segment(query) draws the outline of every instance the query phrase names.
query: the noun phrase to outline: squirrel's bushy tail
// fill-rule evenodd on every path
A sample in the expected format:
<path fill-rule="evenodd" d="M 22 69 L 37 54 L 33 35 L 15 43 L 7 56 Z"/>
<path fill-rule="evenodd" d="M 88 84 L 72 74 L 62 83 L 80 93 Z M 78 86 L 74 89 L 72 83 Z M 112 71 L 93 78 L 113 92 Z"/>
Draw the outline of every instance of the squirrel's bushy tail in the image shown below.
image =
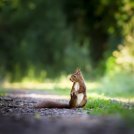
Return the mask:
<path fill-rule="evenodd" d="M 49 101 L 45 101 L 41 103 L 36 105 L 36 106 L 33 107 L 38 108 L 65 108 L 69 109 L 69 107 L 70 109 L 69 104 L 65 104 L 58 102 Z"/>

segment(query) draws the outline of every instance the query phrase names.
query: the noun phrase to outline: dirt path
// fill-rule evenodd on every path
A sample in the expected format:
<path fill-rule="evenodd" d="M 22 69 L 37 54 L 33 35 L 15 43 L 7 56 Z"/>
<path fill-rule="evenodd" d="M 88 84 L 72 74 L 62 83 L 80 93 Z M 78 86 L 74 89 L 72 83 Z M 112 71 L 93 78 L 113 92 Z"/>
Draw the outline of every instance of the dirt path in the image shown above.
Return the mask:
<path fill-rule="evenodd" d="M 42 109 L 37 109 L 33 108 L 34 105 L 39 102 L 45 99 L 46 98 L 50 98 L 64 103 L 68 103 L 68 101 L 66 97 L 62 97 L 54 95 L 51 94 L 51 95 L 46 92 L 41 92 L 21 91 L 11 91 L 6 95 L 8 96 L 0 97 L 0 134 L 31 134 L 45 134 L 43 133 L 50 134 L 58 134 L 62 133 L 69 134 L 98 134 L 132 134 L 134 131 L 131 129 L 127 128 L 124 122 L 120 119 L 116 117 L 104 117 L 92 116 L 88 114 L 82 109 L 46 109 L 48 108 Z"/>

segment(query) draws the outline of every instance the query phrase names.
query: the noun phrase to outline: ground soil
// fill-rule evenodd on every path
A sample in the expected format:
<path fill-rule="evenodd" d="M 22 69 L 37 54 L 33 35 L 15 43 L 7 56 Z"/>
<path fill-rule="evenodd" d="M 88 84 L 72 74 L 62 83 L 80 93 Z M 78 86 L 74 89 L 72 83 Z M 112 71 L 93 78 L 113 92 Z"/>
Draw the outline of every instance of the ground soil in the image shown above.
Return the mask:
<path fill-rule="evenodd" d="M 15 91 L 11 91 L 6 94 L 6 96 L 1 96 L 0 99 L 0 134 L 62 134 L 60 133 L 69 134 L 130 134 L 134 133 L 134 132 L 133 128 L 129 128 L 126 124 L 122 119 L 118 117 L 104 116 L 96 116 L 90 115 L 90 110 L 88 114 L 87 111 L 81 109 L 50 109 L 46 108 L 36 109 L 34 107 L 36 104 L 49 98 L 55 101 L 57 101 L 63 103 L 68 103 L 68 99 L 60 96 L 56 96 L 43 91 L 38 91 L 36 92 L 23 90 L 19 91 L 17 90 Z"/>

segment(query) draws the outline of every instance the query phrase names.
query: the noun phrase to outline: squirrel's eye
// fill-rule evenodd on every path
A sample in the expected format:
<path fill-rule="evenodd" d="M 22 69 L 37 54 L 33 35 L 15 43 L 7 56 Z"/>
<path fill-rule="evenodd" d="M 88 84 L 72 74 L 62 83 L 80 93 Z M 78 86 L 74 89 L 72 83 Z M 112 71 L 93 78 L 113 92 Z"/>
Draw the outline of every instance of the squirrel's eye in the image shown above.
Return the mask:
<path fill-rule="evenodd" d="M 74 78 L 76 78 L 76 75 L 74 75 Z"/>

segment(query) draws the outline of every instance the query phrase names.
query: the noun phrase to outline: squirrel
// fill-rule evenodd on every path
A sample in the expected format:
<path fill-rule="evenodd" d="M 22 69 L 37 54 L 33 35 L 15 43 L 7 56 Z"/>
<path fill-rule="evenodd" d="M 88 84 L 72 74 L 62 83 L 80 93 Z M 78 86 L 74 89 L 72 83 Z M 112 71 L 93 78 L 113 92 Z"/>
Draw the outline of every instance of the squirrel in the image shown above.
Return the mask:
<path fill-rule="evenodd" d="M 72 74 L 70 78 L 70 79 L 73 83 L 72 90 L 71 88 L 70 99 L 69 104 L 64 104 L 52 101 L 45 101 L 35 106 L 35 108 L 65 108 L 69 109 L 74 108 L 81 108 L 85 106 L 87 102 L 86 87 L 84 80 L 84 79 L 80 70 L 81 69 L 76 69 L 75 73 Z"/>

